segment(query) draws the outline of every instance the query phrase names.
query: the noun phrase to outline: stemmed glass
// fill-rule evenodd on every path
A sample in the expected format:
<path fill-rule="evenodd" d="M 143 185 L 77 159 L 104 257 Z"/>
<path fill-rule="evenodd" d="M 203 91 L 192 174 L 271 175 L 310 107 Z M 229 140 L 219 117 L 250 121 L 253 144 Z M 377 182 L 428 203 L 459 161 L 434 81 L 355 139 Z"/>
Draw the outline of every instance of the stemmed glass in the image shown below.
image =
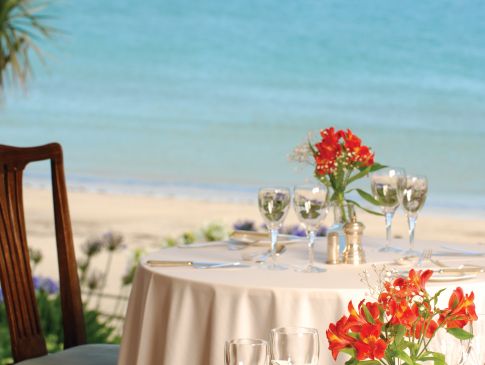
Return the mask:
<path fill-rule="evenodd" d="M 271 263 L 264 265 L 271 270 L 286 270 L 288 266 L 276 263 L 276 250 L 278 235 L 278 231 L 286 217 L 289 209 L 291 197 L 290 190 L 287 188 L 275 188 L 272 187 L 268 188 L 260 188 L 258 195 L 258 203 L 260 212 L 271 235 Z"/>
<path fill-rule="evenodd" d="M 308 264 L 302 267 L 296 266 L 295 271 L 310 273 L 326 272 L 326 269 L 314 266 L 314 247 L 316 232 L 327 215 L 327 202 L 328 190 L 324 185 L 318 186 L 306 186 L 295 186 L 293 198 L 295 211 L 299 221 L 305 225 L 308 239 L 309 259 Z"/>
<path fill-rule="evenodd" d="M 415 229 L 418 213 L 422 208 L 426 200 L 428 188 L 428 181 L 426 177 L 421 175 L 407 175 L 403 190 L 402 203 L 403 207 L 406 212 L 408 221 L 409 231 L 409 239 L 410 247 L 404 254 L 408 256 L 419 256 L 420 253 L 414 249 L 414 237 Z"/>
<path fill-rule="evenodd" d="M 451 336 L 447 333 L 441 333 L 433 338 L 429 345 L 429 350 L 441 353 L 445 355 L 446 363 L 450 365 L 480 365 L 485 364 L 485 314 L 477 314 L 479 319 L 466 325 L 465 330 L 473 334 L 473 338 L 464 340 L 461 340 Z"/>
<path fill-rule="evenodd" d="M 371 177 L 371 189 L 374 197 L 378 202 L 385 216 L 386 232 L 386 245 L 379 250 L 382 252 L 398 252 L 402 250 L 397 248 L 391 247 L 392 233 L 392 222 L 395 212 L 401 203 L 403 189 L 406 177 L 404 169 L 391 167 L 374 172 Z"/>
<path fill-rule="evenodd" d="M 465 360 L 463 364 L 470 365 L 485 364 L 485 314 L 481 314 L 477 313 L 478 319 L 471 324 L 473 336 L 474 336 L 470 341 L 469 346 L 464 348 L 465 352 L 463 356 Z"/>
<path fill-rule="evenodd" d="M 319 339 L 317 330 L 312 328 L 296 327 L 282 327 L 271 330 L 270 337 L 271 365 L 317 365 L 319 357 Z"/>
<path fill-rule="evenodd" d="M 268 344 L 265 340 L 257 339 L 233 339 L 235 340 L 226 341 L 225 346 L 225 365 L 269 365 L 269 348 Z"/>

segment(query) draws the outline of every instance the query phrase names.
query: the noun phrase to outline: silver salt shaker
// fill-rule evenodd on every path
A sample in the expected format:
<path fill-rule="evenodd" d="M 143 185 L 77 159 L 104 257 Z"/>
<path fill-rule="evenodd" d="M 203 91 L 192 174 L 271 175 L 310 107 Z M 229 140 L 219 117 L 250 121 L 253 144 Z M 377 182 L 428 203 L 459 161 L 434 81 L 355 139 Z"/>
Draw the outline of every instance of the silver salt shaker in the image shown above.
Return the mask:
<path fill-rule="evenodd" d="M 357 265 L 366 263 L 365 254 L 362 244 L 362 238 L 365 227 L 362 223 L 357 221 L 355 214 L 352 217 L 351 221 L 344 226 L 344 230 L 346 237 L 346 247 L 343 253 L 343 262 L 346 264 L 352 264 Z"/>
<path fill-rule="evenodd" d="M 327 236 L 327 264 L 336 264 L 340 263 L 340 259 L 339 258 L 340 254 L 339 243 L 339 234 L 336 232 L 329 232 Z"/>

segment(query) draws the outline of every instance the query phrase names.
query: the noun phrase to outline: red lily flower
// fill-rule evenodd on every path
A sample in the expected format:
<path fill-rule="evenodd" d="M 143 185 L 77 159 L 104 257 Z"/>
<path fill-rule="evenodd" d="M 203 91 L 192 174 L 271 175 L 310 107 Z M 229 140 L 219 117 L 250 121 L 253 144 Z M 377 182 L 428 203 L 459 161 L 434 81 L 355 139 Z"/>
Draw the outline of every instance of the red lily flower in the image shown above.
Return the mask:
<path fill-rule="evenodd" d="M 326 332 L 326 336 L 329 343 L 329 349 L 332 353 L 334 360 L 336 360 L 339 352 L 343 349 L 352 347 L 353 342 L 355 342 L 355 339 L 348 335 L 347 318 L 348 317 L 344 316 L 335 324 L 331 323 L 328 328 Z"/>
<path fill-rule="evenodd" d="M 447 328 L 463 328 L 468 323 L 478 319 L 475 309 L 474 298 L 474 294 L 472 291 L 469 295 L 465 295 L 461 287 L 457 287 L 450 296 L 448 308 L 443 311 L 440 315 L 438 322 L 440 324 L 444 323 Z"/>
<path fill-rule="evenodd" d="M 339 142 L 340 136 L 340 131 L 335 132 L 335 128 L 331 127 L 321 131 L 322 141 L 316 144 L 315 143 L 316 153 L 314 156 L 316 164 L 316 174 L 321 175 L 329 174 L 333 173 L 336 167 L 336 161 L 339 155 L 341 154 L 342 148 Z"/>
<path fill-rule="evenodd" d="M 381 328 L 380 324 L 375 325 L 371 324 L 366 324 L 362 326 L 359 340 L 355 342 L 354 346 L 356 350 L 356 358 L 359 360 L 372 359 L 370 360 L 380 359 L 384 357 L 385 352 L 387 345 L 385 341 L 380 338 Z"/>
<path fill-rule="evenodd" d="M 417 273 L 414 269 L 411 269 L 409 273 L 409 280 L 414 289 L 416 294 L 421 291 L 421 292 L 425 291 L 425 286 L 427 282 L 430 278 L 432 276 L 433 272 L 432 270 L 418 271 Z"/>
<path fill-rule="evenodd" d="M 414 336 L 417 340 L 418 339 L 424 334 L 425 337 L 429 338 L 433 337 L 438 328 L 438 324 L 433 319 L 427 320 L 420 318 L 417 322 L 415 327 Z"/>
<path fill-rule="evenodd" d="M 359 311 L 354 308 L 352 301 L 349 302 L 348 306 L 349 316 L 347 324 L 347 327 L 356 332 L 360 331 L 361 326 L 369 323 L 365 314 L 363 306 L 365 306 L 368 310 L 370 314 L 373 319 L 374 323 L 380 323 L 380 305 L 377 303 L 373 303 L 369 302 L 365 303 L 363 299 L 358 305 Z"/>

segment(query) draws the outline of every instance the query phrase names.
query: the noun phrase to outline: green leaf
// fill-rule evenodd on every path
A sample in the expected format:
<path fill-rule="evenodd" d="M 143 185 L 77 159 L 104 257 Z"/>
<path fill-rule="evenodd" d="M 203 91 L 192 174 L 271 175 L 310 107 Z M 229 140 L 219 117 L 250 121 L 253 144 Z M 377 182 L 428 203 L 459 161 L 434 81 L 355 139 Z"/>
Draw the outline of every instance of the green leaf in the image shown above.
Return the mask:
<path fill-rule="evenodd" d="M 346 347 L 339 351 L 345 353 L 351 356 L 351 357 L 355 357 L 356 354 L 355 349 L 350 347 Z"/>
<path fill-rule="evenodd" d="M 431 361 L 436 365 L 447 365 L 445 358 L 445 357 L 442 353 L 434 352 L 424 352 L 417 360 L 422 362 L 427 361 Z"/>
<path fill-rule="evenodd" d="M 355 181 L 364 177 L 370 173 L 377 171 L 383 168 L 387 167 L 387 166 L 380 164 L 376 162 L 373 165 L 361 168 L 359 168 L 359 172 L 356 174 L 350 177 L 349 181 L 348 179 L 348 184 L 349 184 Z"/>
<path fill-rule="evenodd" d="M 395 336 L 394 341 L 396 344 L 397 345 L 402 341 L 406 332 L 406 327 L 402 325 L 397 325 L 397 328 Z"/>
<path fill-rule="evenodd" d="M 375 360 L 366 360 L 362 361 L 359 361 L 355 364 L 360 365 L 380 365 L 381 363 L 379 361 Z"/>
<path fill-rule="evenodd" d="M 384 168 L 389 167 L 376 162 L 371 166 L 370 171 L 370 172 L 374 172 Z"/>
<path fill-rule="evenodd" d="M 354 200 L 346 199 L 346 201 L 352 204 L 353 204 L 363 210 L 371 214 L 379 216 L 383 216 L 383 214 L 378 212 L 373 211 L 362 206 Z"/>
<path fill-rule="evenodd" d="M 345 362 L 345 365 L 355 365 L 359 362 L 356 359 L 352 358 Z"/>
<path fill-rule="evenodd" d="M 350 184 L 355 181 L 362 178 L 368 174 L 371 170 L 371 166 L 367 167 L 359 170 L 361 171 L 357 173 L 349 178 L 348 183 L 349 184 Z"/>
<path fill-rule="evenodd" d="M 458 339 L 463 340 L 465 340 L 473 338 L 473 334 L 464 330 L 460 328 L 450 328 L 446 331 Z"/>
<path fill-rule="evenodd" d="M 415 365 L 415 361 L 405 352 L 404 351 L 400 351 L 397 353 L 397 357 L 401 359 L 407 363 L 407 364 L 411 365 Z"/>
<path fill-rule="evenodd" d="M 361 189 L 356 189 L 356 190 L 361 197 L 365 200 L 374 205 L 379 206 L 380 204 L 373 196 L 366 192 Z"/>

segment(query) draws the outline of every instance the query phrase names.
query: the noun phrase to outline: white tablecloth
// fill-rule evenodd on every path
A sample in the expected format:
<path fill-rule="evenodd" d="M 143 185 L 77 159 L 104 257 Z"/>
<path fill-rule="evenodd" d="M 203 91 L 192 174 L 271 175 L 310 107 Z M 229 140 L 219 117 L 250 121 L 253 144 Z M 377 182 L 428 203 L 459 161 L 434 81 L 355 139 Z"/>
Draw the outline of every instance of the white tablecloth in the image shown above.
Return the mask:
<path fill-rule="evenodd" d="M 368 264 L 359 266 L 343 265 L 328 265 L 326 273 L 312 274 L 298 273 L 291 270 L 283 271 L 268 271 L 258 267 L 202 270 L 188 267 L 154 268 L 142 263 L 138 268 L 130 297 L 125 323 L 119 361 L 119 365 L 220 365 L 224 363 L 223 356 L 225 340 L 235 338 L 268 338 L 269 331 L 274 327 L 289 326 L 301 326 L 317 328 L 320 334 L 320 365 L 334 363 L 327 348 L 328 344 L 324 334 L 330 323 L 336 321 L 345 313 L 348 302 L 352 299 L 356 305 L 365 296 L 367 289 L 360 281 L 359 274 L 372 263 L 392 262 L 398 254 L 383 254 L 377 251 L 378 243 L 367 238 L 365 245 Z M 223 245 L 207 248 L 177 248 L 165 249 L 147 256 L 143 261 L 148 259 L 216 261 L 239 261 L 243 251 L 229 251 Z M 476 305 L 479 312 L 485 313 L 485 274 L 480 274 L 476 278 L 464 281 L 428 284 L 429 289 L 447 287 L 448 291 L 441 295 L 445 303 L 452 289 L 459 285 L 467 292 L 473 290 L 476 296 Z M 292 244 L 281 258 L 281 262 L 291 264 L 302 264 L 307 260 L 306 244 Z M 485 265 L 485 257 L 452 259 L 457 263 L 470 262 Z M 324 262 L 324 239 L 317 248 L 317 259 Z M 440 250 L 439 243 L 417 243 L 418 248 L 431 247 L 435 250 Z M 460 246 L 472 249 L 485 251 L 485 246 Z M 342 355 L 337 363 L 342 364 L 346 355 Z M 244 250 L 263 251 L 261 247 Z M 450 260 L 441 259 L 451 264 Z"/>

